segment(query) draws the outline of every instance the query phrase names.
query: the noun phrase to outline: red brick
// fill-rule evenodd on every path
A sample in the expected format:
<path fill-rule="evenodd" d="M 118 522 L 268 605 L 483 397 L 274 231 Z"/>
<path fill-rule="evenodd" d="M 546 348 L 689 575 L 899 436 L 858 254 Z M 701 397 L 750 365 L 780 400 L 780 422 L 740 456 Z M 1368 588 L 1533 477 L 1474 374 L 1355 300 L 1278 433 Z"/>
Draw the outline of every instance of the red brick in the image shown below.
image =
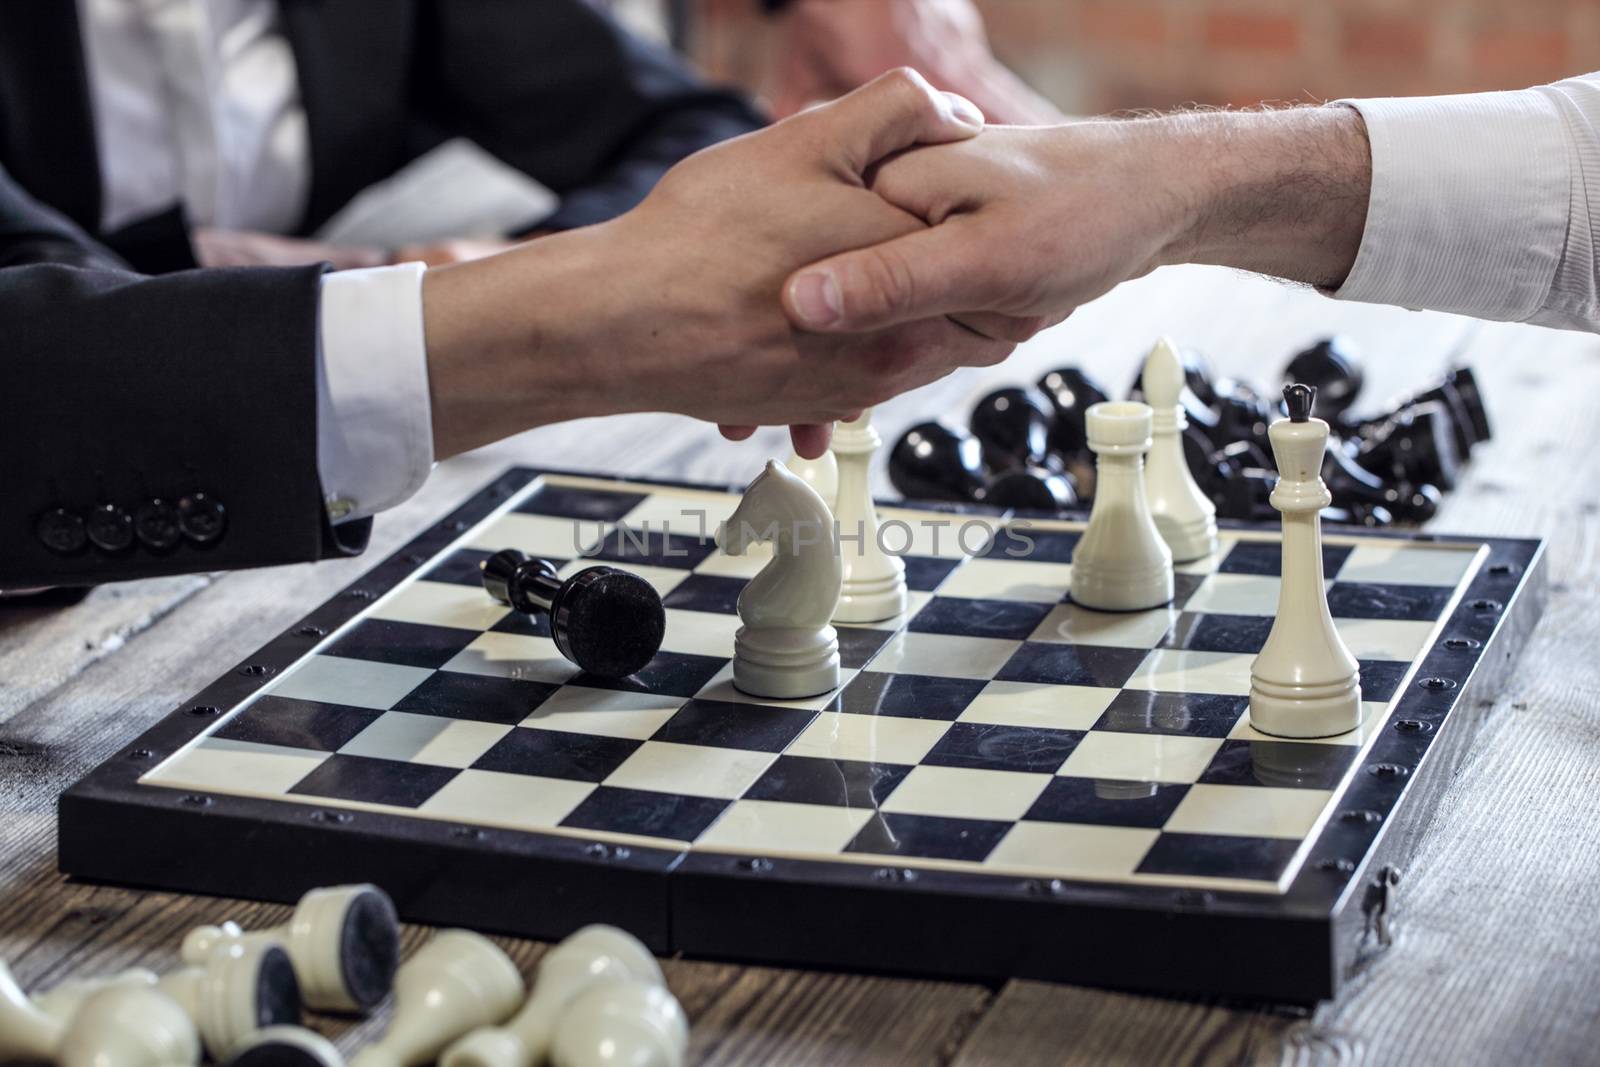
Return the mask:
<path fill-rule="evenodd" d="M 1301 34 L 1297 20 L 1293 16 L 1223 9 L 1207 13 L 1204 25 L 1204 38 L 1207 46 L 1222 49 L 1280 53 L 1292 53 L 1299 48 Z"/>
<path fill-rule="evenodd" d="M 1562 30 L 1541 30 L 1514 28 L 1498 28 L 1479 31 L 1474 35 L 1471 45 L 1472 64 L 1480 72 L 1524 75 L 1532 79 L 1553 78 L 1569 73 L 1570 51 L 1567 35 Z"/>
<path fill-rule="evenodd" d="M 1159 46 L 1166 43 L 1169 29 L 1165 12 L 1158 9 L 1134 7 L 1122 0 L 1083 3 L 1079 12 L 1078 35 L 1083 40 L 1097 43 L 1150 46 Z"/>
<path fill-rule="evenodd" d="M 1430 49 L 1430 37 L 1427 26 L 1418 19 L 1378 15 L 1349 15 L 1341 25 L 1341 51 L 1347 59 L 1361 64 L 1376 63 L 1392 64 L 1405 63 L 1421 63 L 1427 59 Z"/>

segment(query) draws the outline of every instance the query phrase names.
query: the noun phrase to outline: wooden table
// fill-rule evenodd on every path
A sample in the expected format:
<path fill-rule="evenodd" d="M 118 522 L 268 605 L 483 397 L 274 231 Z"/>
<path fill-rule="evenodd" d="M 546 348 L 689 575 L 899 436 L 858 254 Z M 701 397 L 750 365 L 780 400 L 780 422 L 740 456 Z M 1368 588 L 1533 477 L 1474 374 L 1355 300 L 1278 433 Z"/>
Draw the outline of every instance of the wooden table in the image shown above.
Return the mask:
<path fill-rule="evenodd" d="M 1368 405 L 1429 380 L 1451 359 L 1467 358 L 1477 369 L 1497 430 L 1433 525 L 1441 531 L 1548 537 L 1552 591 L 1547 611 L 1403 880 L 1398 942 L 1350 983 L 1342 997 L 1305 1018 L 1016 980 L 1000 987 L 667 960 L 665 973 L 693 1022 L 693 1059 L 710 1064 L 1041 1064 L 1342 1062 L 1487 1064 L 1600 1062 L 1600 648 L 1600 581 L 1600 338 L 1351 304 L 1210 268 L 1179 268 L 1125 286 L 1024 347 L 1004 366 L 960 374 L 883 407 L 876 423 L 890 442 L 909 424 L 947 412 L 960 419 L 976 398 L 999 384 L 1031 382 L 1049 367 L 1078 361 L 1120 392 L 1158 330 L 1209 353 L 1220 371 L 1272 385 L 1288 353 L 1327 332 L 1351 332 L 1368 354 Z M 62 789 L 184 699 L 511 463 L 729 482 L 750 478 L 766 456 L 788 453 L 777 430 L 735 446 L 686 418 L 638 416 L 549 427 L 441 466 L 417 499 L 381 518 L 366 559 L 225 575 L 184 577 L 102 588 L 72 609 L 0 608 L 0 951 L 26 988 L 130 966 L 170 967 L 181 935 L 191 926 L 232 916 L 247 925 L 282 921 L 288 908 L 67 883 L 55 870 L 55 802 Z M 381 1025 L 315 1021 L 349 1051 Z M 517 961 L 529 968 L 544 946 L 505 940 Z M 408 929 L 407 950 L 427 934 Z"/>

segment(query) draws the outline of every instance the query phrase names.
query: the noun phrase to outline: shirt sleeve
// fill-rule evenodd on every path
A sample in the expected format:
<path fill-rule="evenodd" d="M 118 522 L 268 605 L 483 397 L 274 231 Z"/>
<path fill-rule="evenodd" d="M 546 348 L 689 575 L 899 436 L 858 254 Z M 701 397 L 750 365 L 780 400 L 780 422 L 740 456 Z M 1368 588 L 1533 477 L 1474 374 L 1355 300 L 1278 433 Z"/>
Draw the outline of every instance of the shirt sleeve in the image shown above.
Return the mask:
<path fill-rule="evenodd" d="M 320 309 L 317 426 L 318 468 L 329 517 L 335 524 L 366 517 L 405 501 L 421 487 L 433 465 L 431 414 L 421 293 L 424 265 L 411 264 L 327 273 L 323 276 Z"/>
<path fill-rule="evenodd" d="M 1588 186 L 1600 182 L 1600 73 L 1524 91 L 1451 96 L 1340 101 L 1362 113 L 1371 147 L 1372 177 L 1367 219 L 1357 259 L 1337 298 L 1465 313 L 1476 317 L 1600 331 L 1595 229 L 1600 223 L 1600 205 L 1592 216 Z"/>

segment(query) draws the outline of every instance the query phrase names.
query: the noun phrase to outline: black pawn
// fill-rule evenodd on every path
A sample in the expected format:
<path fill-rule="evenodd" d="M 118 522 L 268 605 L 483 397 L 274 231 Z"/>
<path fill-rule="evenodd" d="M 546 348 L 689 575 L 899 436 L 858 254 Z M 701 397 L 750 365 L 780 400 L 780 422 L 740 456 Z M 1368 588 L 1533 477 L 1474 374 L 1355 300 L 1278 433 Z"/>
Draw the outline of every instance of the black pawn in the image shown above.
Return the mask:
<path fill-rule="evenodd" d="M 551 636 L 560 653 L 585 671 L 600 677 L 615 678 L 631 675 L 647 665 L 659 649 L 664 635 L 665 617 L 660 597 L 649 583 L 639 576 L 610 566 L 588 567 L 563 582 L 550 562 L 532 558 L 513 548 L 497 552 L 482 564 L 484 587 L 493 598 L 525 614 L 548 614 Z"/>
<path fill-rule="evenodd" d="M 1391 519 L 1420 524 L 1432 518 L 1439 505 L 1439 491 L 1431 485 L 1413 486 L 1402 482 L 1388 483 L 1359 465 L 1341 443 L 1330 438 L 1320 475 L 1333 497 L 1333 506 L 1359 514 L 1374 508 L 1382 509 Z"/>
<path fill-rule="evenodd" d="M 1463 461 L 1469 459 L 1472 447 L 1477 443 L 1474 424 L 1463 400 L 1455 386 L 1447 380 L 1412 397 L 1407 406 L 1422 403 L 1436 402 L 1447 411 L 1458 457 Z"/>
<path fill-rule="evenodd" d="M 1435 401 L 1409 407 L 1395 413 L 1363 443 L 1357 457 L 1358 463 L 1387 481 L 1391 479 L 1415 485 L 1432 484 L 1447 492 L 1457 485 L 1459 460 L 1447 410 Z"/>
<path fill-rule="evenodd" d="M 992 470 L 1001 471 L 1041 464 L 1047 460 L 1053 415 L 1049 402 L 1038 390 L 1019 387 L 1009 387 L 997 390 L 982 398 L 973 409 L 969 422 L 972 435 L 982 444 L 984 457 Z"/>
<path fill-rule="evenodd" d="M 1085 413 L 1090 406 L 1110 399 L 1104 388 L 1075 366 L 1068 366 L 1049 372 L 1037 384 L 1049 404 L 1053 416 L 1049 439 L 1050 448 L 1064 459 L 1088 452 Z"/>
<path fill-rule="evenodd" d="M 998 474 L 987 486 L 983 499 L 984 504 L 996 507 L 1053 512 L 1074 507 L 1078 504 L 1078 496 L 1071 483 L 1064 474 L 1037 467 L 1029 467 Z"/>
<path fill-rule="evenodd" d="M 1356 401 L 1364 382 L 1362 362 L 1353 342 L 1348 337 L 1336 336 L 1321 340 L 1294 355 L 1285 368 L 1285 380 L 1306 384 L 1316 389 L 1319 415 L 1334 424 Z"/>
<path fill-rule="evenodd" d="M 982 449 L 975 436 L 938 422 L 927 422 L 911 427 L 896 443 L 890 453 L 888 467 L 891 482 L 905 497 L 913 499 L 966 502 L 976 501 L 982 494 L 984 483 Z"/>
<path fill-rule="evenodd" d="M 1224 378 L 1216 382 L 1218 422 L 1214 433 L 1220 447 L 1243 441 L 1256 442 L 1264 451 L 1270 448 L 1267 430 L 1274 417 L 1272 409 L 1264 398 L 1250 385 L 1242 381 Z"/>

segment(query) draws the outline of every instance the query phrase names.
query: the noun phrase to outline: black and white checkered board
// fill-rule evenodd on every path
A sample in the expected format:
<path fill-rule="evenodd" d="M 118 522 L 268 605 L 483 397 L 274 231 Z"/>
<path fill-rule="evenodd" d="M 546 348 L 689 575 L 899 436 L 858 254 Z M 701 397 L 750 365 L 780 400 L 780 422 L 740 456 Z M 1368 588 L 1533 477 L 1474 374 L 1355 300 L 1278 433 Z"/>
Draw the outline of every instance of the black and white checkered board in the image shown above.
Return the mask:
<path fill-rule="evenodd" d="M 1217 556 L 1181 567 L 1171 607 L 1128 615 L 1091 612 L 1070 603 L 1070 557 L 1082 523 L 960 511 L 883 510 L 886 544 L 905 551 L 912 606 L 899 620 L 839 629 L 845 684 L 835 693 L 794 703 L 754 700 L 730 684 L 736 595 L 768 558 L 720 555 L 711 534 L 739 501 L 736 493 L 517 471 L 499 483 L 72 790 L 62 801 L 62 868 L 87 876 L 249 896 L 291 897 L 307 886 L 360 878 L 386 884 L 410 916 L 553 937 L 595 919 L 628 925 L 658 948 L 758 960 L 986 976 L 1020 974 L 1297 1001 L 1331 994 L 1349 949 L 1336 934 L 1349 913 L 1383 907 L 1383 892 L 1353 893 L 1374 876 L 1400 801 L 1470 681 L 1478 689 L 1489 646 L 1503 663 L 1536 611 L 1537 543 L 1329 534 L 1324 552 L 1332 614 L 1362 668 L 1365 722 L 1358 732 L 1324 741 L 1275 741 L 1248 726 L 1249 669 L 1276 612 L 1279 548 L 1275 529 L 1228 529 Z M 504 546 L 564 562 L 563 575 L 601 560 L 628 566 L 654 583 L 668 608 L 664 649 L 641 674 L 618 683 L 582 675 L 557 652 L 544 624 L 497 605 L 480 588 L 478 562 Z"/>

